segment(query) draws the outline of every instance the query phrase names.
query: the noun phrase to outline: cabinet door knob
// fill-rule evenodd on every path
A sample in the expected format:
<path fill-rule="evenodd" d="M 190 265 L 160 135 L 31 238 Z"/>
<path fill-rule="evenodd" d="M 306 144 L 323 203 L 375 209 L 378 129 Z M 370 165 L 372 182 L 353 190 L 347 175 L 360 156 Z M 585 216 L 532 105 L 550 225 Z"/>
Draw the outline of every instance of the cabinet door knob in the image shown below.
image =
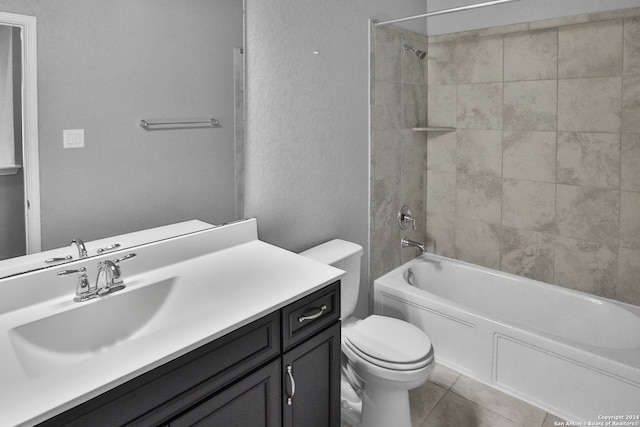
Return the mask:
<path fill-rule="evenodd" d="M 318 318 L 322 316 L 327 309 L 327 305 L 322 305 L 319 311 L 316 313 L 312 315 L 299 317 L 298 321 L 301 323 L 307 320 L 313 320 Z"/>
<path fill-rule="evenodd" d="M 287 373 L 289 377 L 291 384 L 291 394 L 287 399 L 287 405 L 290 406 L 293 404 L 292 400 L 295 394 L 295 381 L 292 372 L 292 366 L 288 365 L 286 369 L 287 369 Z"/>

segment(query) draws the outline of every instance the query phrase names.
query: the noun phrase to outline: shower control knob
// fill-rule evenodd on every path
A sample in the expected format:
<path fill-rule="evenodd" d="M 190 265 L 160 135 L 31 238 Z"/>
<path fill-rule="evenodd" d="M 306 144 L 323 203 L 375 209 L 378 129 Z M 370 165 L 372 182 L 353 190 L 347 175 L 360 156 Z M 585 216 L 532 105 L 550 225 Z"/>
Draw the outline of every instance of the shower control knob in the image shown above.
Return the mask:
<path fill-rule="evenodd" d="M 405 205 L 399 210 L 398 214 L 397 219 L 399 227 L 403 230 L 407 228 L 410 222 L 414 231 L 416 228 L 416 221 L 412 214 L 411 209 Z"/>

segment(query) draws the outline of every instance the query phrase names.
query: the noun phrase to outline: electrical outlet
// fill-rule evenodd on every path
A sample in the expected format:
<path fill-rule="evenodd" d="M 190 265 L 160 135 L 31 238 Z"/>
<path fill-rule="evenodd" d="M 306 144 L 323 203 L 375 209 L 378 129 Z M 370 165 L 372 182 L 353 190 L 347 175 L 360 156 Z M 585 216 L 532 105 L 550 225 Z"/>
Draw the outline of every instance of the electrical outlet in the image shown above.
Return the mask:
<path fill-rule="evenodd" d="M 63 148 L 84 148 L 84 129 L 72 129 L 70 130 L 63 130 Z"/>

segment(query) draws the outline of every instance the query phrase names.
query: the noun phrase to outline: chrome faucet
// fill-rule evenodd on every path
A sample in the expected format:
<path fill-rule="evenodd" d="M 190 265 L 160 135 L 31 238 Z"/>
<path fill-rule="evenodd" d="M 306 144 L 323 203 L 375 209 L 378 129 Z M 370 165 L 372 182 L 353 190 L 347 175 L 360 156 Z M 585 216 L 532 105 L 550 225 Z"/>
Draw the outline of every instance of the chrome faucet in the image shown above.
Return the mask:
<path fill-rule="evenodd" d="M 121 276 L 121 270 L 118 264 L 123 261 L 136 257 L 136 253 L 130 253 L 119 259 L 99 261 L 97 268 L 97 275 L 95 283 L 91 285 L 88 279 L 85 266 L 75 270 L 64 270 L 57 273 L 58 276 L 65 276 L 76 273 L 79 273 L 74 302 L 81 302 L 115 292 L 125 288 L 125 285 Z"/>
<path fill-rule="evenodd" d="M 426 249 L 425 243 L 422 243 L 411 240 L 406 237 L 403 237 L 401 241 L 401 246 L 402 248 L 413 247 L 418 249 L 422 251 L 420 252 L 423 254 L 427 252 Z"/>
<path fill-rule="evenodd" d="M 112 261 L 106 260 L 98 263 L 97 271 L 96 284 L 97 292 L 99 296 L 105 295 L 108 293 L 123 289 L 125 286 L 121 277 L 121 272 L 118 266 Z"/>
<path fill-rule="evenodd" d="M 71 245 L 72 247 L 75 245 L 78 251 L 79 259 L 87 258 L 88 254 L 84 243 L 81 239 L 77 238 L 75 238 L 71 241 Z"/>

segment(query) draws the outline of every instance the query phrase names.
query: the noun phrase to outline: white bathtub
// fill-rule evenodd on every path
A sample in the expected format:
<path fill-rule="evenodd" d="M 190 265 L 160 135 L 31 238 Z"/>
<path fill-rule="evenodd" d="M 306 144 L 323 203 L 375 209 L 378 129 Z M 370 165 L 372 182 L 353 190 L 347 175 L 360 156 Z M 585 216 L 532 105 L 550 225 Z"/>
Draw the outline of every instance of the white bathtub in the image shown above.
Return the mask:
<path fill-rule="evenodd" d="M 423 329 L 431 339 L 438 362 L 571 421 L 604 422 L 611 416 L 623 416 L 618 421 L 639 421 L 635 416 L 640 415 L 640 308 L 510 274 L 431 254 L 424 254 L 374 281 L 374 313 L 405 319 Z"/>

